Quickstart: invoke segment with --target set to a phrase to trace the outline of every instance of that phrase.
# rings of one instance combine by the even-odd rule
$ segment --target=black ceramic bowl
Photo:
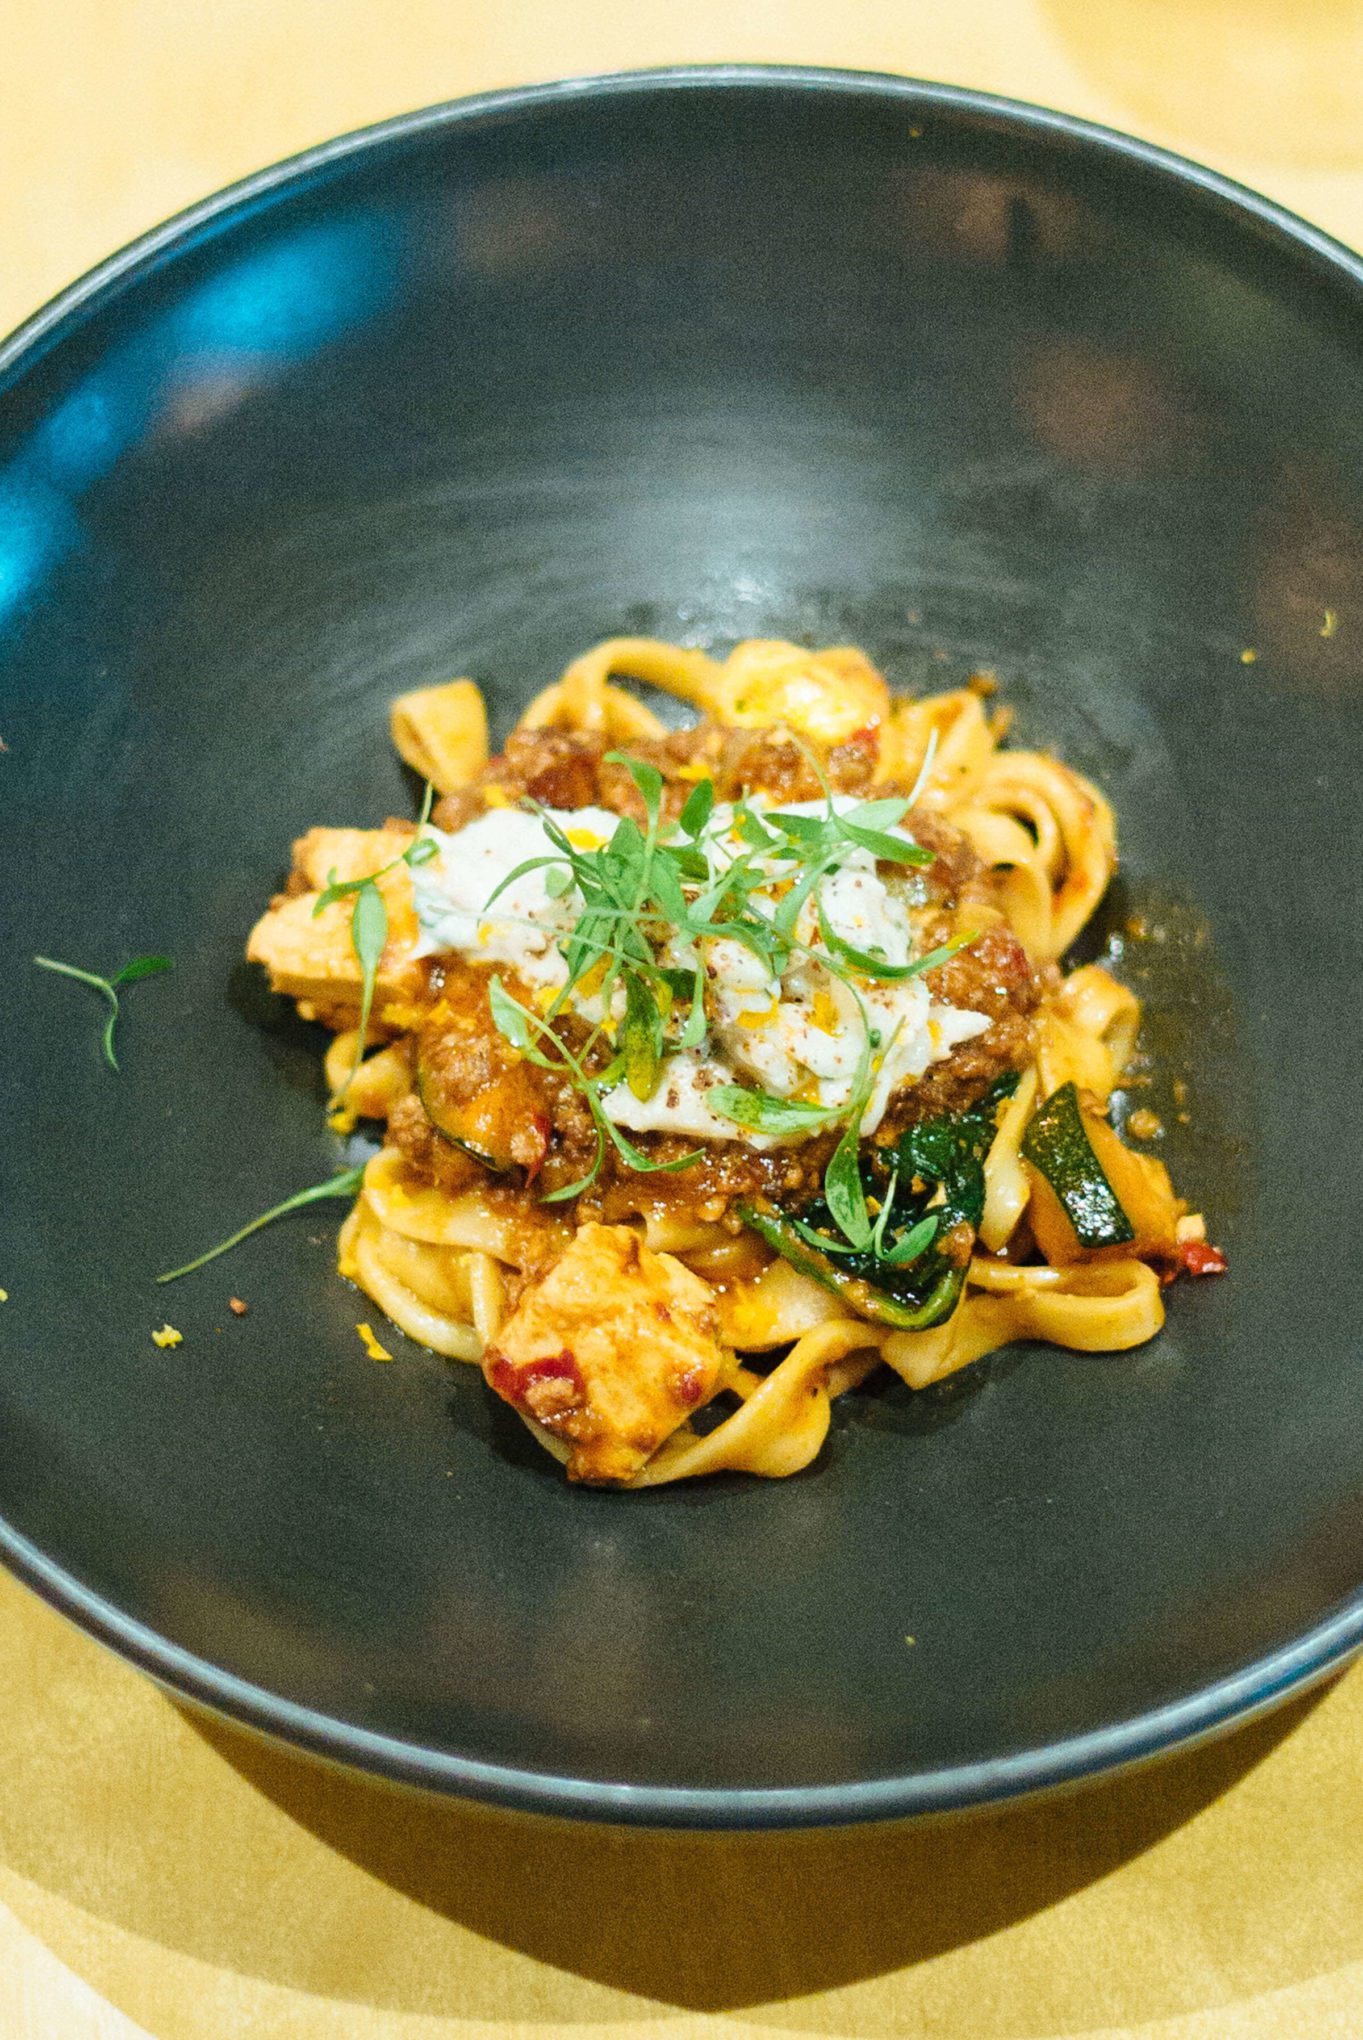
[[[405,1779],[533,1809],[692,1825],[832,1822],[963,1805],[1081,1776],[1203,1733],[1336,1666],[1363,1639],[1363,1394],[1358,1256],[1363,329],[1360,263],[1272,206],[1153,149],[1057,116],[951,89],[815,72],[713,70],[534,88],[432,111],[326,147],[212,200],[109,262],[0,349],[0,711],[5,952],[0,1544],[11,1566],[69,1614],[182,1693],[303,1745]],[[753,633],[865,644],[897,683],[922,690],[995,668],[1025,741],[1054,747],[1109,789],[1121,820],[1125,866],[1097,940],[1140,913],[1153,931],[1125,959],[1149,1004],[1169,1164],[1231,1255],[1229,1280],[1179,1286],[1162,1337],[1126,1358],[1017,1348],[933,1396],[890,1388],[845,1399],[820,1462],[786,1484],[736,1479],[638,1496],[572,1490],[470,1371],[411,1348],[375,1367],[354,1333],[368,1309],[334,1275],[334,1205],[292,1219],[171,1291],[150,1279],[336,1163],[320,1114],[319,1040],[238,959],[295,834],[316,821],[372,823],[413,800],[384,735],[390,696],[458,671],[487,687],[499,729],[578,648],[622,629],[721,645]],[[30,967],[36,951],[105,971],[145,950],[176,963],[128,996],[118,1077],[99,1061],[94,995]],[[168,1313],[184,1344],[159,1351],[149,1335]]]

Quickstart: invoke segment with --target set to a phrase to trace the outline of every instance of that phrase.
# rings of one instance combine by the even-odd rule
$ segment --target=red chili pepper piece
[[[1188,1274],[1195,1277],[1225,1274],[1228,1269],[1228,1261],[1222,1250],[1205,1242],[1190,1241],[1184,1244],[1182,1251],[1182,1265]]]

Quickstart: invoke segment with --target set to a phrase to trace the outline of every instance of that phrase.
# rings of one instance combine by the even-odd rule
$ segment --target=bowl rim
[[[1363,1648],[1363,1587],[1295,1640],[1176,1700],[1105,1726],[1000,1757],[907,1774],[813,1786],[772,1788],[634,1785],[566,1776],[477,1759],[366,1730],[232,1674],[131,1617],[52,1559],[0,1516],[0,1561],[51,1606],[169,1690],[219,1716],[310,1754],[405,1784],[531,1813],[635,1826],[721,1830],[787,1829],[895,1820],[912,1815],[944,1814],[1070,1786],[1206,1740],[1324,1681]],[[1110,161],[1140,165],[1243,219],[1327,277],[1363,291],[1363,256],[1276,202],[1177,152],[1078,116],[972,88],[877,72],[794,65],[717,63],[653,68],[551,80],[456,98],[351,130],[249,174],[174,214],[79,276],[0,341],[0,398],[95,306],[109,302],[160,258],[357,154],[449,128],[469,128],[582,100],[707,90],[798,91],[897,104],[906,111],[964,113],[1002,129],[1063,138]]]

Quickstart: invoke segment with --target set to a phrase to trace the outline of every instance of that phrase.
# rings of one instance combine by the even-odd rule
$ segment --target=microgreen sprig
[[[343,1101],[363,1061],[378,972],[388,939],[389,921],[387,906],[377,881],[402,865],[413,869],[431,860],[440,848],[433,837],[421,834],[428,821],[434,797],[434,786],[428,781],[413,843],[377,871],[359,879],[337,881],[334,867],[312,910],[314,919],[328,906],[353,896],[350,925],[351,944],[361,971],[361,1004],[354,1060],[334,1103]]]
[[[589,1075],[580,1059],[551,1027],[509,994],[499,978],[494,975],[489,986],[490,1011],[497,1029],[527,1060],[548,1071],[568,1073],[588,1104],[596,1139],[596,1155],[584,1177],[542,1198],[545,1203],[562,1202],[583,1194],[594,1183],[604,1161],[607,1139],[614,1145],[630,1168],[640,1173],[673,1173],[690,1166],[702,1157],[703,1149],[664,1163],[655,1162],[638,1150],[606,1114],[600,1097],[602,1087],[611,1087],[625,1071],[625,1056],[620,1056],[598,1076]]]
[[[155,1276],[156,1283],[163,1284],[177,1280],[231,1250],[253,1234],[283,1216],[321,1200],[353,1197],[359,1192],[364,1172],[364,1165],[357,1165],[322,1182],[295,1193],[245,1225],[229,1237],[182,1266]]]
[[[893,966],[877,953],[860,950],[838,935],[828,921],[820,900],[817,904],[817,916],[821,939],[829,952],[864,975],[890,981],[904,981],[920,976],[942,965],[978,938],[979,929],[963,932],[904,966]]]
[[[548,842],[548,853],[524,860],[503,878],[484,904],[484,913],[520,878],[539,870],[549,899],[572,902],[572,919],[558,943],[566,978],[542,1016],[520,1005],[497,979],[493,981],[493,1023],[523,1055],[569,1077],[588,1104],[597,1136],[597,1159],[586,1177],[555,1197],[576,1196],[594,1181],[611,1141],[633,1168],[651,1167],[604,1112],[603,1094],[622,1081],[641,1102],[654,1094],[669,1053],[700,1047],[706,1036],[705,975],[698,945],[720,939],[738,943],[757,959],[770,981],[778,982],[796,952],[809,956],[851,988],[863,1022],[863,1061],[846,1104],[832,1109],[728,1085],[712,1087],[706,1101],[735,1124],[766,1134],[808,1133],[845,1118],[848,1127],[829,1164],[829,1206],[855,1251],[872,1236],[857,1164],[860,1125],[874,1085],[871,1064],[882,1044],[856,991],[855,978],[892,981],[916,977],[945,961],[975,938],[967,933],[903,967],[848,943],[831,928],[817,889],[856,850],[904,867],[931,864],[932,853],[896,831],[912,801],[891,796],[839,806],[816,758],[810,760],[825,796],[826,812],[807,816],[737,800],[716,823],[713,780],[698,780],[675,822],[663,821],[664,780],[656,766],[614,751],[606,759],[628,772],[641,799],[644,821],[622,815],[605,843],[574,842],[554,812],[531,800]],[[588,992],[600,1017],[574,1055],[553,1028],[572,1001],[580,1011]],[[615,1052],[607,1068],[589,1076],[585,1062],[605,1036]],[[816,908],[818,949],[796,933],[811,897]],[[780,895],[774,905],[753,904],[773,885],[773,866]],[[693,957],[694,968],[681,968],[675,959]],[[668,1167],[689,1166],[694,1154]]]
[[[846,1128],[825,1170],[824,1198],[834,1222],[853,1248],[864,1252],[871,1246],[872,1230],[861,1174],[860,1151],[861,1124],[880,1072],[894,1047],[903,1022],[897,1024],[884,1048],[876,1050],[866,1009],[858,996],[857,1001],[864,1032],[863,1049],[850,1100]]]
[[[927,1213],[890,1248],[885,1245],[888,1226],[893,1209],[897,1178],[892,1178],[887,1194],[865,1246],[860,1247],[846,1239],[838,1240],[810,1225],[799,1217],[789,1216],[787,1221],[801,1238],[825,1254],[844,1256],[867,1253],[884,1267],[901,1268],[921,1258],[937,1235],[939,1220],[935,1213]]]
[[[718,1085],[707,1091],[707,1103],[723,1116],[752,1131],[775,1136],[798,1132],[813,1132],[841,1116],[847,1107],[829,1108],[794,1099],[783,1098],[733,1085]]]
[[[114,1034],[120,1008],[119,989],[144,978],[170,970],[173,966],[171,958],[158,955],[144,955],[132,959],[107,979],[89,971],[43,956],[33,957],[35,965],[86,984],[99,991],[109,1004],[110,1011],[101,1036],[104,1057],[111,1068],[118,1072],[119,1066],[114,1050]]]

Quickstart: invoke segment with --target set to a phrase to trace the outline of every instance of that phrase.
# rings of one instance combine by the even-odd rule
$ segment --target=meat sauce
[[[413,1086],[390,1109],[390,1138],[419,1172],[449,1191],[491,1184],[480,1154],[496,1165],[492,1183],[524,1205],[527,1185],[535,1202],[592,1172],[598,1141],[588,1104],[568,1080],[519,1060],[493,1026],[487,999],[492,970],[449,955],[428,964],[429,1007],[412,1044]],[[1038,974],[1004,919],[992,880],[964,838],[930,810],[914,809],[905,825],[935,860],[921,872],[917,933],[922,950],[937,946],[963,925],[982,929],[977,940],[925,977],[933,998],[991,1016],[988,1030],[959,1046],[893,1099],[874,1139],[888,1146],[915,1120],[966,1110],[1001,1072],[1030,1061],[1033,1014],[1054,973]],[[619,1222],[645,1210],[740,1230],[734,1204],[757,1195],[789,1203],[816,1191],[841,1130],[835,1128],[796,1145],[759,1151],[738,1140],[701,1143],[701,1158],[677,1174],[633,1172],[610,1143],[596,1180],[575,1205],[576,1221]],[[442,799],[432,815],[437,826],[451,833],[486,811],[488,789],[510,802],[526,797],[555,808],[601,807],[645,822],[643,804],[631,775],[606,759],[607,742],[589,733],[518,730],[473,786]],[[760,790],[782,801],[817,800],[822,792],[805,751],[781,734],[726,730],[703,724],[654,740],[630,740],[630,755],[656,765],[663,778],[663,815],[675,818],[700,776],[712,776],[718,801]],[[876,733],[866,730],[828,754],[828,778],[834,791],[861,794],[870,788],[876,760]],[[694,1153],[695,1139],[642,1132],[631,1139],[654,1163]],[[880,784],[876,796],[908,791]]]

